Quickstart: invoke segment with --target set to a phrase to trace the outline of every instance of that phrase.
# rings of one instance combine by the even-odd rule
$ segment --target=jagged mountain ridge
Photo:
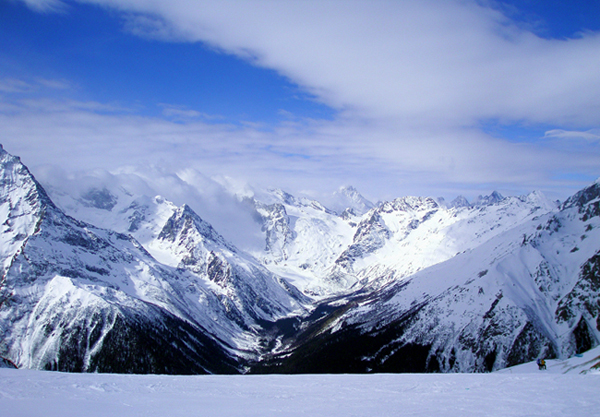
[[[71,371],[190,373],[219,372],[240,372],[240,356],[255,354],[258,321],[273,321],[302,308],[291,293],[295,289],[278,281],[269,282],[273,275],[254,269],[245,275],[241,272],[249,266],[231,264],[231,258],[222,260],[208,280],[193,270],[159,263],[132,236],[99,228],[69,217],[54,205],[42,188],[18,159],[0,150],[0,163],[4,192],[1,208],[4,217],[1,237],[4,251],[2,279],[0,283],[0,331],[3,336],[0,346],[0,355],[21,367]],[[175,215],[176,219],[166,224],[160,237],[167,240],[176,236],[183,241],[201,237],[213,242],[211,254],[215,259],[223,254],[217,250],[225,241],[185,206]],[[228,282],[213,283],[220,269],[226,270]],[[235,298],[236,288],[242,294]],[[233,249],[225,244],[224,251]],[[253,282],[244,282],[249,276]],[[253,293],[256,298],[248,302]]]
[[[269,271],[250,255],[238,249],[191,209],[187,204],[178,207],[160,196],[152,197],[134,195],[126,190],[117,188],[111,190],[105,189],[100,193],[116,203],[108,210],[102,202],[94,206],[96,210],[87,210],[80,212],[91,220],[102,221],[102,227],[113,227],[120,232],[130,234],[144,246],[154,258],[165,265],[190,272],[200,283],[191,285],[208,286],[211,292],[217,295],[227,311],[230,318],[246,329],[254,326],[254,320],[273,320],[294,311],[301,312],[304,308],[297,302],[296,297],[304,303],[308,301],[295,288]],[[69,200],[66,204],[74,204]]]
[[[382,286],[388,280],[400,279],[428,266],[436,264],[482,243],[493,236],[531,218],[556,209],[556,205],[536,191],[526,196],[502,198],[496,193],[480,204],[455,207],[440,206],[433,198],[405,197],[382,203],[359,216],[348,211],[334,212],[310,201],[301,202],[288,194],[278,191],[274,196],[280,196],[278,202],[268,205],[255,202],[263,219],[266,232],[266,253],[256,255],[272,271],[289,279],[311,296],[323,297],[355,290],[376,280]]]
[[[99,187],[70,200],[77,213],[117,231],[111,232],[71,219],[65,230],[80,227],[78,234],[109,242],[102,246],[129,253],[144,268],[127,268],[126,280],[137,281],[134,292],[112,287],[121,274],[93,276],[96,262],[80,263],[92,267],[92,272],[74,268],[66,275],[77,257],[89,258],[96,249],[76,253],[62,270],[52,269],[56,276],[45,283],[47,291],[35,306],[45,314],[80,301],[81,312],[65,309],[53,333],[39,330],[44,323],[31,325],[32,330],[11,335],[12,340],[29,340],[18,349],[3,349],[0,355],[23,366],[70,370],[174,372],[239,372],[250,364],[253,372],[481,371],[496,369],[543,355],[568,355],[597,344],[598,284],[596,220],[598,209],[593,188],[582,190],[559,208],[538,193],[504,198],[495,193],[476,204],[442,204],[430,198],[406,197],[377,204],[361,214],[356,210],[331,210],[314,200],[297,198],[278,189],[247,200],[265,239],[264,249],[250,254],[236,248],[188,206],[178,207],[162,198],[137,195],[124,189]],[[20,248],[19,238],[33,236],[45,243],[65,238],[59,232],[40,239],[29,222],[3,233],[5,254]],[[138,347],[116,366],[110,353],[125,349],[120,334],[131,334]],[[0,305],[4,333],[14,325],[14,304],[8,309]],[[22,267],[18,273],[4,275],[2,295],[21,278],[28,279]],[[148,361],[141,346],[154,346],[150,351],[163,349],[170,343],[169,355]],[[511,293],[523,277],[528,280],[529,295]],[[30,201],[47,201],[58,218],[67,218],[46,195]],[[34,346],[36,340],[35,361],[14,361]],[[14,224],[34,214],[8,216]],[[8,212],[26,205],[11,203],[1,207]],[[56,355],[81,359],[66,363],[56,360]],[[185,358],[169,368],[167,364],[176,355]],[[85,326],[68,326],[91,318],[97,317]],[[9,201],[16,187],[4,188]],[[142,297],[136,292],[141,283],[147,293]],[[552,255],[558,244],[561,257]],[[543,234],[561,224],[557,232]],[[107,294],[120,302],[107,302]],[[567,252],[565,242],[575,243]]]
[[[440,205],[432,198],[414,197],[405,197],[384,203],[369,212],[359,224],[351,245],[335,262],[337,276],[342,275],[362,284],[377,282],[379,286],[408,276],[424,268],[440,263],[462,252],[475,248],[497,235],[532,219],[556,209],[555,205],[548,201],[540,193],[534,192],[526,196],[502,198],[499,202],[494,198],[487,204],[482,204],[447,208]]]
[[[363,291],[344,301],[335,300],[320,307],[329,314],[306,321],[304,332],[292,339],[267,361],[274,368],[289,372],[353,372],[492,371],[540,357],[568,357],[597,346],[600,340],[600,244],[600,209],[600,183],[596,182],[565,202],[559,211],[532,218],[518,226],[502,232],[480,245],[443,262],[424,269],[404,280],[391,282],[378,291]]]
[[[333,208],[339,213],[356,216],[357,215],[362,215],[376,206],[373,203],[360,194],[357,189],[352,186],[343,186],[334,193],[334,203],[338,206]]]

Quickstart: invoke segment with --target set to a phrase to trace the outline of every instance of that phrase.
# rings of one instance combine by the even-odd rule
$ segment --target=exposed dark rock
[[[84,205],[104,210],[111,211],[116,205],[118,201],[116,197],[111,194],[106,188],[98,189],[94,187],[81,196],[81,200]]]

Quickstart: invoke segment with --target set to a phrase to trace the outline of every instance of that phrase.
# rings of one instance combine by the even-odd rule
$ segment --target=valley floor
[[[563,361],[549,361],[548,371],[538,371],[535,364],[531,363],[491,374],[394,374],[348,375],[182,376],[92,374],[72,374],[26,370],[0,369],[0,415],[13,417],[26,416],[65,417],[85,415],[89,417],[110,415],[123,417],[144,416],[242,416],[246,417],[293,416],[423,416],[444,415],[449,417],[490,416],[599,416],[600,412],[600,372],[596,371],[580,374],[581,369],[587,369],[599,360],[600,349],[594,349],[581,357]]]

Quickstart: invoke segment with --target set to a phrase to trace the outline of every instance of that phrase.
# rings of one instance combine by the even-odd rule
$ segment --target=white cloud
[[[135,35],[147,39],[173,42],[182,41],[187,41],[187,36],[181,33],[181,30],[167,23],[161,18],[150,15],[127,14],[124,16],[125,20],[125,29]]]
[[[547,138],[572,139],[582,139],[589,142],[600,142],[600,129],[593,129],[586,131],[569,131],[561,129],[555,129],[545,132],[544,136]]]
[[[69,199],[61,200],[60,195],[64,193],[76,199],[93,189],[101,189],[105,188],[115,195],[121,194],[123,189],[133,198],[144,195],[150,197],[159,195],[178,205],[187,204],[198,214],[212,225],[230,241],[234,242],[238,247],[249,250],[261,250],[264,245],[264,237],[261,232],[261,226],[255,218],[256,214],[251,205],[244,203],[217,182],[192,169],[186,169],[176,174],[154,166],[120,168],[112,173],[101,169],[77,171],[69,171],[53,166],[39,166],[35,174],[37,178],[48,190],[51,196],[57,196],[58,201],[68,202],[62,208],[69,212],[70,206]]]
[[[28,7],[35,11],[40,12],[62,12],[66,9],[66,5],[63,1],[59,0],[22,0]]]
[[[109,112],[102,106],[89,103],[30,99],[13,107],[10,112],[0,113],[0,135],[7,151],[22,157],[24,162],[33,168],[50,163],[71,171],[101,168],[114,172],[124,166],[159,166],[167,172],[185,172],[190,169],[210,175],[222,175],[265,186],[281,187],[290,191],[304,190],[325,194],[344,184],[353,184],[371,199],[390,198],[408,194],[446,195],[460,183],[464,194],[484,183],[494,188],[509,185],[527,191],[549,182],[548,178],[558,169],[566,171],[583,167],[591,173],[600,163],[600,156],[593,152],[580,152],[576,149],[559,150],[534,144],[515,144],[492,138],[474,129],[458,128],[408,128],[398,124],[373,124],[350,120],[294,122],[285,124],[271,131],[196,120],[176,121],[140,116],[133,113]]]
[[[23,93],[32,91],[35,87],[29,83],[19,79],[9,78],[0,79],[0,93]]]
[[[90,0],[150,20],[171,38],[201,41],[265,67],[274,69],[305,88],[328,105],[365,117],[401,119],[404,123],[423,124],[437,123],[459,125],[489,118],[550,123],[596,124],[599,108],[600,78],[596,75],[600,64],[600,35],[591,33],[577,39],[561,40],[543,39],[517,26],[498,11],[474,1],[455,1],[417,0],[368,2],[362,1],[256,1],[250,2],[181,0],[165,2],[138,0]],[[144,32],[146,24],[140,24],[135,33]]]
[[[67,80],[38,78],[36,81],[42,86],[50,89],[59,90],[68,90],[73,88],[72,84]]]
[[[216,120],[221,120],[224,118],[221,116],[209,115],[198,111],[186,108],[182,106],[170,105],[171,104],[160,103],[159,106],[163,108],[162,113],[165,117],[175,120],[185,121],[193,119]]]
[[[353,183],[373,200],[407,194],[444,194],[448,189],[465,193],[479,186],[526,190],[551,186],[556,172],[574,172],[597,177],[600,156],[594,140],[600,109],[600,33],[587,33],[575,39],[559,40],[543,39],[515,24],[501,12],[475,0],[332,1],[307,1],[85,0],[120,11],[126,19],[126,28],[137,35],[171,41],[201,42],[284,75],[324,103],[339,110],[335,121],[299,121],[292,119],[270,130],[249,124],[234,126],[206,122],[198,111],[173,104],[163,107],[166,119],[142,117],[103,103],[39,99],[2,104],[11,111],[0,116],[0,132],[8,150],[38,164],[51,161],[76,169],[93,166],[114,169],[124,164],[160,164],[175,171],[185,168],[246,179],[273,186],[319,191]],[[547,133],[552,142],[516,144],[492,138],[476,128],[489,119],[509,123],[548,124],[564,130]],[[588,139],[587,148],[556,144],[572,137],[576,130],[589,132],[578,136]],[[60,1],[28,2],[41,10]],[[574,184],[564,183],[557,192],[563,195]]]
[[[16,78],[4,78],[0,80],[0,93],[11,94],[27,94],[45,89],[52,90],[68,90],[73,88],[73,86],[68,80],[55,79],[39,78],[32,80],[24,80]]]

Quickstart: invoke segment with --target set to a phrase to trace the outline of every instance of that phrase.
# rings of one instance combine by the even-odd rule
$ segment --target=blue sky
[[[600,2],[592,0],[578,0],[574,1],[556,0],[506,0],[499,7],[506,12],[512,18],[527,25],[539,35],[548,38],[564,39],[576,36],[581,32],[588,31],[596,31],[600,29]]]
[[[19,2],[4,2],[0,19],[0,41],[2,45],[2,73],[10,77],[31,80],[36,78],[65,80],[78,89],[70,95],[78,99],[92,100],[136,108],[143,115],[159,115],[167,103],[189,110],[194,109],[219,120],[235,123],[245,120],[271,124],[286,119],[286,112],[323,118],[331,118],[332,110],[316,101],[275,71],[253,66],[243,60],[197,43],[151,40],[134,35],[124,28],[126,21],[116,13],[91,5],[71,3],[55,12],[37,13]]]
[[[54,167],[71,176],[95,169],[117,172],[152,166],[163,172],[197,171],[208,177],[230,177],[233,182],[280,187],[317,196],[351,183],[374,201],[410,194],[453,197],[462,193],[469,198],[497,189],[508,195],[539,189],[552,197],[565,198],[600,175],[600,1],[340,1],[204,1],[176,0],[165,2],[138,0],[0,0],[0,141],[9,152],[19,155],[41,178]]]

